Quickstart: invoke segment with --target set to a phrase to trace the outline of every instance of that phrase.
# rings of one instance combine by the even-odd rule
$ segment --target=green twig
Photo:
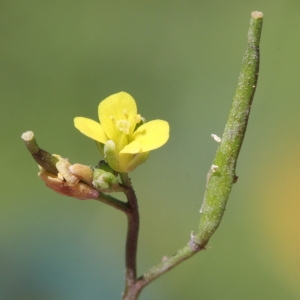
[[[263,15],[261,12],[252,12],[248,34],[248,45],[243,60],[237,88],[222,139],[214,136],[216,140],[220,142],[212,165],[207,177],[207,184],[203,202],[200,212],[201,214],[198,232],[192,235],[187,245],[181,249],[173,256],[166,258],[160,263],[153,267],[141,276],[130,289],[127,294],[126,300],[135,300],[145,286],[158,277],[201,250],[204,249],[209,240],[221,222],[227,201],[233,184],[237,179],[235,173],[236,163],[246,130],[252,102],[257,84],[259,65],[259,44],[262,27]]]
[[[242,66],[237,88],[222,139],[216,153],[215,158],[207,179],[207,185],[201,210],[201,217],[199,227],[199,232],[194,238],[194,242],[202,247],[206,245],[212,235],[220,224],[233,183],[235,183],[237,179],[235,172],[238,157],[242,144],[246,130],[252,103],[257,84],[259,67],[259,46],[263,17],[262,13],[258,12],[253,12],[248,33],[248,46],[245,54],[243,58]]]

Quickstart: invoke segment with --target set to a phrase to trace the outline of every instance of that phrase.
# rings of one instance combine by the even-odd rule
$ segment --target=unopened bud
[[[93,174],[93,170],[88,166],[80,164],[74,164],[70,166],[69,169],[76,177],[92,186]]]
[[[81,182],[82,178],[81,176],[86,176],[87,169],[82,167],[75,166],[74,169],[78,172],[79,169],[81,169],[80,176],[78,176],[71,171],[72,167],[68,160],[64,159],[58,155],[54,155],[58,160],[56,167],[59,172],[57,175],[52,174],[48,172],[40,166],[40,171],[38,175],[46,184],[50,188],[60,194],[76,198],[83,200],[90,199],[94,199],[99,196],[99,192],[95,189],[87,184],[83,182]],[[81,170],[84,169],[84,172]]]
[[[117,175],[114,174],[113,170],[109,171],[110,167],[104,165],[103,168],[96,167],[94,170],[94,175],[93,184],[96,189],[103,192],[114,192],[118,191],[119,183],[118,178],[117,180]]]
[[[60,177],[47,172],[43,169],[41,167],[41,172],[38,174],[41,179],[45,182],[46,186],[58,193],[63,195],[72,197],[83,200],[90,199],[94,199],[98,197],[99,196],[99,192],[95,189],[91,187],[84,183],[78,182],[77,184],[73,185],[69,185],[69,184],[66,180],[59,178]]]

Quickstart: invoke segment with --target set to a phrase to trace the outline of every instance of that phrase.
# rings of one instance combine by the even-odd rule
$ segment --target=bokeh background
[[[96,120],[99,101],[116,92],[127,91],[136,99],[140,113],[149,120],[158,118],[170,121],[171,137],[165,146],[151,153],[149,160],[130,175],[140,201],[141,227],[139,246],[139,275],[167,255],[171,255],[189,240],[190,232],[197,229],[206,176],[217,146],[209,134],[222,134],[235,89],[246,42],[250,13],[255,10],[263,11],[265,17],[261,43],[261,65],[259,81],[248,129],[237,167],[238,183],[234,186],[222,224],[209,243],[209,248],[158,279],[144,290],[140,299],[193,299],[300,299],[300,254],[299,129],[300,9],[298,1],[144,1],[37,1],[5,1],[0,2],[0,84],[1,118],[0,279],[0,299],[11,300],[41,299],[46,300],[119,299],[124,286],[124,245],[127,219],[119,212],[96,201],[82,201],[61,196],[46,188],[37,176],[38,169],[19,137],[24,131],[33,130],[42,148],[69,158],[72,163],[96,164],[100,158],[93,141],[80,134],[73,126],[74,116],[85,116]]]

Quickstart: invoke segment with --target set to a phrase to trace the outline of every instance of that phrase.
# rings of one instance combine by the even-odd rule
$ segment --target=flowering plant
[[[219,145],[213,162],[208,173],[205,193],[200,212],[200,218],[198,232],[192,233],[187,244],[176,252],[173,256],[164,257],[160,262],[138,277],[136,260],[139,225],[139,216],[137,199],[128,173],[147,160],[150,151],[158,148],[165,144],[169,137],[169,125],[166,121],[158,120],[147,122],[138,114],[135,101],[129,94],[122,92],[110,96],[101,102],[98,107],[99,122],[83,117],[76,117],[74,121],[75,127],[82,133],[96,141],[99,148],[103,155],[104,160],[93,167],[72,163],[58,155],[48,153],[37,145],[32,131],[26,132],[21,136],[28,150],[39,165],[40,170],[39,175],[48,187],[61,194],[83,200],[92,199],[109,205],[125,213],[128,223],[125,260],[126,270],[125,289],[123,295],[123,300],[136,300],[144,287],[158,277],[201,250],[205,249],[206,245],[221,222],[232,186],[238,180],[235,172],[236,164],[247,126],[250,111],[257,83],[259,66],[259,45],[263,14],[259,12],[252,12],[248,38],[248,46],[243,59],[242,68],[236,92],[222,139],[213,133],[212,136]],[[112,196],[112,192],[124,192],[127,201],[122,201]]]

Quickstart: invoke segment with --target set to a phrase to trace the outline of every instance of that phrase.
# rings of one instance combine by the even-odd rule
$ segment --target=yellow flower
[[[150,151],[160,147],[166,143],[169,137],[169,126],[168,122],[161,120],[155,120],[145,123],[143,118],[137,113],[137,109],[135,101],[129,93],[121,92],[112,95],[101,101],[98,107],[98,114],[100,123],[90,119],[82,117],[76,117],[74,120],[75,127],[82,133],[98,142],[103,150],[104,158],[111,168],[119,172],[127,173],[133,170],[147,159]]]

